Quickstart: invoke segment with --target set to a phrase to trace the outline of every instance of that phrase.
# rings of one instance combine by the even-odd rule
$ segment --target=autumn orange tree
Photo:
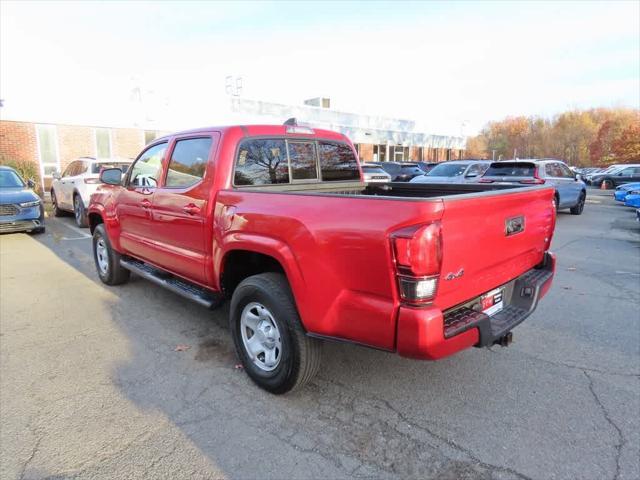
[[[468,138],[466,154],[466,158],[492,158],[501,159],[524,158],[557,158],[565,160],[571,165],[581,166],[640,161],[639,143],[640,119],[640,111],[631,109],[593,109],[589,110],[573,110],[561,113],[550,119],[539,117],[509,117],[500,121],[489,122],[478,136]]]

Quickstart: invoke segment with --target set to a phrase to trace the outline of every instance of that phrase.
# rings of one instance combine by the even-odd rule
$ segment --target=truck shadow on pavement
[[[256,388],[239,366],[227,325],[228,304],[212,312],[133,275],[126,285],[106,288],[98,279],[90,250],[90,239],[62,242],[53,234],[34,238],[110,296],[110,300],[96,300],[107,313],[111,324],[122,334],[113,339],[113,350],[128,352],[102,364],[98,357],[95,369],[108,368],[109,383],[118,390],[123,415],[114,414],[113,423],[131,431],[122,441],[128,448],[117,448],[97,464],[84,466],[79,476],[95,474],[121,476],[121,465],[137,464],[137,473],[149,477],[190,478],[220,476],[240,478],[344,478],[352,476],[435,478],[491,478],[499,471],[506,479],[519,476],[508,468],[486,464],[426,422],[422,414],[414,415],[418,400],[421,413],[434,400],[445,399],[460,390],[452,385],[449,377],[473,369],[481,352],[473,351],[436,364],[409,360],[387,353],[346,344],[326,343],[323,347],[323,362],[319,374],[309,386],[285,396],[275,396]],[[129,425],[132,406],[139,421]],[[252,460],[247,462],[247,452],[252,452]],[[53,289],[65,286],[52,284]]]

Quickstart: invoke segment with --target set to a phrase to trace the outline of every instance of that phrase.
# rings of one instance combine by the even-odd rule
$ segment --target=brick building
[[[24,122],[1,120],[0,125],[0,159],[38,162],[45,189],[49,189],[52,176],[56,171],[62,171],[70,163],[80,157],[112,158],[114,157],[135,158],[145,144],[165,132],[132,128],[113,128]]]
[[[212,118],[211,124],[280,124],[288,118],[295,117],[301,124],[341,132],[351,139],[363,161],[415,161],[437,162],[462,158],[464,151],[464,138],[414,132],[414,121],[348,113],[331,109],[329,98],[310,99],[303,105],[287,105],[230,97],[226,105],[223,101],[217,108],[219,118]],[[80,157],[111,158],[134,158],[147,143],[166,132],[128,126],[114,127],[2,120],[0,124],[0,159],[31,161],[39,165],[44,188],[48,191],[54,172],[63,170],[69,163]],[[183,130],[185,125],[176,125],[170,130]],[[168,126],[170,122],[165,121],[164,125]]]

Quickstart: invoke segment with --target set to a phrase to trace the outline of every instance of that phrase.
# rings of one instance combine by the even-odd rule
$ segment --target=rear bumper
[[[434,360],[446,357],[464,349],[474,346],[480,347],[492,345],[528,317],[535,309],[539,300],[549,291],[555,271],[555,255],[547,251],[542,263],[537,267],[528,271],[505,285],[504,310],[490,316],[472,309],[476,299],[471,299],[465,304],[443,312],[436,307],[422,308],[401,307],[398,315],[397,352],[402,356],[421,359]]]

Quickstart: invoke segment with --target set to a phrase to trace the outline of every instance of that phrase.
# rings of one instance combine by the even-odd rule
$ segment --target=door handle
[[[183,207],[183,211],[188,214],[191,215],[195,215],[199,213],[200,212],[200,208],[194,204],[192,203],[191,203]]]
[[[149,200],[145,199],[141,201],[141,207],[144,209],[148,209],[151,207],[151,203]]]

